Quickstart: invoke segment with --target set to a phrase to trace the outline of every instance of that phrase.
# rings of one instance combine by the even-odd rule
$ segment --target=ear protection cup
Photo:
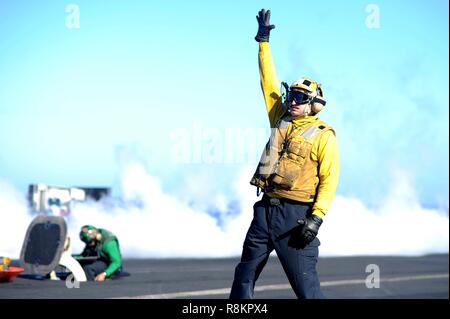
[[[318,84],[317,89],[317,95],[314,97],[313,102],[311,108],[312,112],[317,113],[321,111],[324,107],[326,105],[326,101],[323,98],[323,92],[320,84]]]
[[[311,106],[311,109],[313,113],[317,113],[319,112],[323,109],[324,105],[317,102],[313,102]]]

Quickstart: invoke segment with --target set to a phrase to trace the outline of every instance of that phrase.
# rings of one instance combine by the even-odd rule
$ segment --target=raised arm
[[[259,27],[257,35],[255,36],[255,40],[259,42],[259,52],[258,57],[261,86],[263,93],[271,127],[275,126],[278,120],[284,114],[280,89],[280,84],[277,78],[275,68],[269,46],[269,38],[270,32],[275,26],[270,24],[270,10],[266,11],[263,8],[258,14],[257,19]]]

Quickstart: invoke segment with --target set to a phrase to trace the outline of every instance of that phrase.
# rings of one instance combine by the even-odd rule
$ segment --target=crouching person
[[[98,258],[91,263],[83,265],[83,268],[86,274],[87,280],[104,281],[105,279],[120,273],[122,269],[122,259],[118,239],[113,233],[105,229],[97,228],[91,225],[86,225],[81,228],[80,234],[80,238],[86,245],[80,256],[87,257],[97,256]]]

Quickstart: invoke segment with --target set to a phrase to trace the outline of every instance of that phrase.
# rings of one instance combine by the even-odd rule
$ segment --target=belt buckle
[[[270,198],[270,203],[271,205],[276,206],[280,205],[280,200],[277,198]]]

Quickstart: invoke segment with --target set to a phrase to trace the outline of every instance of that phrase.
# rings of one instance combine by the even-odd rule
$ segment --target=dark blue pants
[[[89,264],[83,265],[83,268],[85,272],[88,281],[94,281],[96,276],[106,270],[108,266],[108,262],[104,259],[101,258]],[[112,274],[109,278],[113,279],[116,278],[120,277],[129,276],[129,273],[124,272],[122,266]]]
[[[254,204],[254,216],[246,236],[240,263],[236,266],[234,279],[230,295],[230,299],[248,299],[254,297],[254,286],[272,251],[275,250],[291,285],[297,297],[302,299],[307,298],[324,298],[320,288],[320,284],[316,268],[318,257],[318,248],[320,241],[316,238],[308,245],[304,245],[299,238],[300,230],[297,220],[305,218],[311,211],[311,205],[282,199],[272,199],[265,194],[262,199]]]
[[[90,264],[83,266],[86,276],[88,281],[94,281],[96,276],[101,273],[105,271],[108,265],[104,260],[99,259]]]

